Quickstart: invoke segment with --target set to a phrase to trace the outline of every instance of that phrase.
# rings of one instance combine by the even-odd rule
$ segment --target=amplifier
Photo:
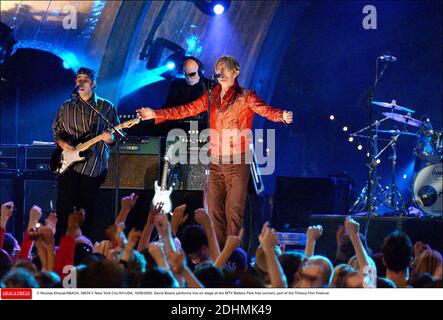
[[[0,145],[0,169],[3,171],[18,171],[19,169],[19,156],[20,150],[18,145],[13,145],[3,144],[5,145]]]
[[[49,171],[49,165],[51,157],[55,149],[55,146],[44,146],[24,145],[25,166],[24,171],[26,172],[45,171]]]
[[[155,181],[158,180],[161,156],[161,137],[127,137],[119,146],[119,187],[122,189],[153,189]],[[111,148],[107,177],[101,188],[107,189],[111,188],[115,188],[115,150]]]

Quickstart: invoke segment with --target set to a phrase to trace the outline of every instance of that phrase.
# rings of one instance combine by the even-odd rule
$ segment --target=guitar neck
[[[163,167],[163,170],[161,184],[161,191],[163,191],[167,190],[167,184],[168,170],[169,168],[168,163],[166,160]]]
[[[84,151],[88,149],[92,146],[100,141],[102,141],[105,135],[104,133],[101,134],[81,144],[77,149],[80,151]],[[124,127],[124,124],[119,124],[121,125],[116,126],[116,129],[120,130],[121,129]],[[116,131],[113,129],[111,129],[111,133],[113,133]]]

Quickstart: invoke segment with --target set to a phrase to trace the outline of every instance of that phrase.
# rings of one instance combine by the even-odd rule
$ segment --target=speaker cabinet
[[[154,189],[154,182],[158,180],[161,155],[161,137],[127,137],[124,143],[119,145],[119,188],[124,189],[149,190]],[[110,189],[115,188],[115,166],[116,154],[112,148],[110,155],[107,178],[100,188]]]
[[[346,214],[349,208],[351,184],[349,180],[345,179],[329,177],[319,178],[293,177],[277,177],[274,207],[271,221],[274,227],[281,231],[292,229],[302,229],[309,226],[309,216],[314,213],[331,214]]]
[[[126,189],[149,190],[154,188],[154,184],[158,176],[158,169],[160,160],[158,155],[120,154],[119,157],[119,188]],[[100,188],[110,189],[115,188],[115,154],[111,154],[110,157],[107,178]]]
[[[21,196],[22,192],[20,189],[20,183],[17,178],[2,175],[0,181],[0,205],[6,202],[13,201],[14,203],[14,209],[12,217],[10,218],[6,227],[7,232],[14,234],[16,233],[17,226],[20,220],[19,212],[21,212],[21,203],[19,203]]]

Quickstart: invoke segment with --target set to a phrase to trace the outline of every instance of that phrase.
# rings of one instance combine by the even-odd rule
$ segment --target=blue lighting
[[[173,70],[176,66],[174,62],[167,62],[166,67],[168,70]]]
[[[219,4],[216,4],[213,8],[214,13],[218,15],[222,14],[223,13],[225,9],[223,5]]]
[[[196,48],[198,40],[198,38],[194,35],[193,35],[186,38],[187,52],[193,52]]]
[[[80,62],[76,54],[72,52],[61,47],[51,43],[33,40],[25,40],[17,42],[16,49],[32,49],[45,51],[53,54],[59,57],[63,62],[63,67],[66,69],[72,69],[76,72],[80,66]]]

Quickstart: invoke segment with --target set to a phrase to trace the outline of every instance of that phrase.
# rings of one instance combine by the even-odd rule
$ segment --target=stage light
[[[199,9],[204,13],[208,15],[219,15],[227,11],[231,5],[231,1],[229,0],[207,0],[203,1],[199,0],[195,0],[193,1],[197,8]]]
[[[358,150],[362,150],[363,148],[363,147],[360,143],[357,147]]]
[[[166,68],[169,70],[173,70],[176,66],[174,62],[170,61],[168,61],[166,65]]]
[[[407,179],[407,174],[404,174],[403,177],[403,179]]]
[[[376,163],[379,164],[381,163],[381,160],[380,159],[376,159]]]
[[[354,138],[352,136],[348,138],[349,143],[350,142],[353,142],[354,140]]]
[[[219,4],[216,4],[213,8],[214,13],[217,15],[219,15],[223,13],[225,9],[223,5]]]
[[[331,121],[335,120],[335,116],[334,115],[330,115],[329,118]]]
[[[344,132],[347,132],[348,131],[348,127],[346,126],[344,126],[343,129]]]
[[[149,48],[149,52],[140,52],[140,59],[147,60],[146,67],[148,70],[152,70],[158,68],[162,66],[167,66],[166,71],[170,71],[176,69],[177,66],[180,66],[180,62],[183,61],[186,51],[182,47],[171,41],[164,38],[157,38]],[[175,66],[169,64],[170,62],[174,62]]]

